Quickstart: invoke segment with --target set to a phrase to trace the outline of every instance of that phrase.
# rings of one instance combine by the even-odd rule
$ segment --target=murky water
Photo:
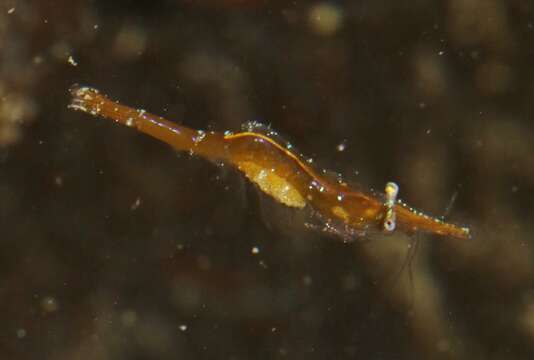
[[[534,187],[532,128],[534,14],[527,3],[498,0],[463,0],[409,3],[357,2],[208,1],[199,6],[187,1],[44,1],[4,0],[0,2],[0,242],[0,357],[16,359],[214,359],[300,358],[313,359],[530,359],[534,354],[534,272],[532,191]],[[389,180],[400,186],[400,199],[437,217],[449,212],[448,220],[472,227],[474,235],[470,241],[422,236],[410,267],[402,267],[415,239],[402,235],[376,236],[348,244],[309,225],[311,215],[281,206],[262,194],[234,169],[175,151],[129,128],[67,109],[69,88],[75,83],[99,88],[113,98],[199,130],[239,132],[245,122],[269,124],[319,168],[326,168],[365,188],[381,190]]]

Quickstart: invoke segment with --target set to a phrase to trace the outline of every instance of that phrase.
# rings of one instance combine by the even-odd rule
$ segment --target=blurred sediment
[[[0,218],[2,226],[0,264],[0,358],[31,359],[231,358],[531,359],[534,354],[533,230],[534,146],[532,141],[534,8],[529,2],[496,0],[465,0],[401,2],[366,1],[360,2],[208,1],[199,6],[190,1],[58,1],[2,0],[0,4]],[[74,83],[93,85],[120,101],[196,128],[236,131],[246,121],[257,120],[271,125],[317,163],[365,186],[380,188],[389,180],[399,183],[403,200],[436,216],[443,214],[453,193],[459,192],[450,218],[475,227],[475,237],[467,242],[425,237],[413,265],[413,283],[406,272],[392,285],[388,280],[398,272],[413,239],[395,235],[347,245],[301,226],[305,220],[263,198],[234,171],[171,150],[157,142],[128,129],[67,110],[69,86]]]

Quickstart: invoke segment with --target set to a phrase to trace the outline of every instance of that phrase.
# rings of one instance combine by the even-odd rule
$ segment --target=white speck
[[[19,330],[18,328],[16,334],[19,339],[21,339],[25,337],[26,337],[27,333],[25,329],[20,328]]]
[[[41,301],[41,306],[43,310],[49,313],[55,312],[59,309],[59,305],[57,301],[54,297],[50,296],[45,296]]]
[[[313,159],[312,158],[308,158],[307,161],[307,162],[311,164],[312,162],[313,164]]]
[[[418,105],[420,109],[425,109],[427,105],[426,104],[425,102],[420,102]]]
[[[13,14],[15,11],[15,7],[10,8],[7,12],[9,14]]]
[[[439,51],[438,54],[440,56],[444,55],[445,53],[445,51]]]
[[[69,64],[75,67],[79,65],[78,64],[74,59],[72,55],[71,54],[68,58],[68,60],[67,60]]]
[[[98,30],[99,26],[98,24],[95,24],[93,27],[94,30]]]
[[[428,135],[431,133],[431,129],[427,129],[426,132],[427,136]]]
[[[271,332],[276,332],[277,330],[277,328],[276,327],[272,327],[271,330]]]
[[[343,200],[343,196],[342,195],[338,195],[337,198],[338,201],[342,201]]]
[[[263,169],[257,174],[256,178],[258,182],[263,180],[267,175],[267,171]]]
[[[251,251],[253,255],[259,254],[260,251],[258,247],[256,246],[254,247],[253,247]]]
[[[187,329],[188,328],[187,325],[183,324],[179,326],[179,329],[183,332],[185,332]]]
[[[129,117],[126,121],[126,123],[125,121],[126,126],[131,127],[134,125],[134,119],[131,117]]]
[[[338,152],[342,152],[345,151],[347,146],[345,142],[341,142],[343,143],[338,144],[336,148]]]
[[[138,209],[141,204],[141,200],[138,196],[135,201],[130,207],[131,210],[134,211]]]
[[[33,60],[32,60],[35,65],[39,65],[39,64],[43,63],[44,60],[42,56],[38,55],[34,57]]]
[[[54,178],[54,182],[56,186],[61,187],[63,184],[63,178],[61,176],[57,176]]]

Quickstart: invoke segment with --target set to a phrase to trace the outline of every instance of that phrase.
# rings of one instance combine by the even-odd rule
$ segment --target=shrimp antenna
[[[459,189],[455,190],[448,203],[445,209],[444,214],[440,217],[444,220],[449,216],[452,209],[457,199],[459,192],[458,190]]]

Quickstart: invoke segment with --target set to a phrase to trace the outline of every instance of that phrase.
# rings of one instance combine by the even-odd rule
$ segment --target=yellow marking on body
[[[276,173],[262,167],[253,162],[247,161],[237,162],[238,169],[244,173],[250,181],[258,185],[260,189],[281,203],[289,207],[304,208],[307,203],[300,193],[296,190],[294,186],[278,175]]]
[[[333,214],[347,223],[349,222],[349,215],[346,211],[346,210],[339,206],[333,206],[331,210]]]
[[[243,137],[250,137],[259,138],[264,140],[268,142],[289,157],[295,161],[298,165],[303,170],[312,178],[316,180],[321,180],[321,178],[309,167],[305,165],[299,157],[292,152],[288,150],[269,137],[260,133],[250,132],[240,132],[242,133],[231,134],[224,136],[224,139],[227,140],[235,139]],[[320,181],[321,185],[327,188],[329,191],[336,192],[337,190],[331,186],[328,182]],[[371,200],[370,198],[362,194],[360,194],[363,198],[367,200]]]
[[[368,218],[372,218],[376,216],[376,210],[371,208],[368,208],[364,210],[364,212],[363,217]]]

